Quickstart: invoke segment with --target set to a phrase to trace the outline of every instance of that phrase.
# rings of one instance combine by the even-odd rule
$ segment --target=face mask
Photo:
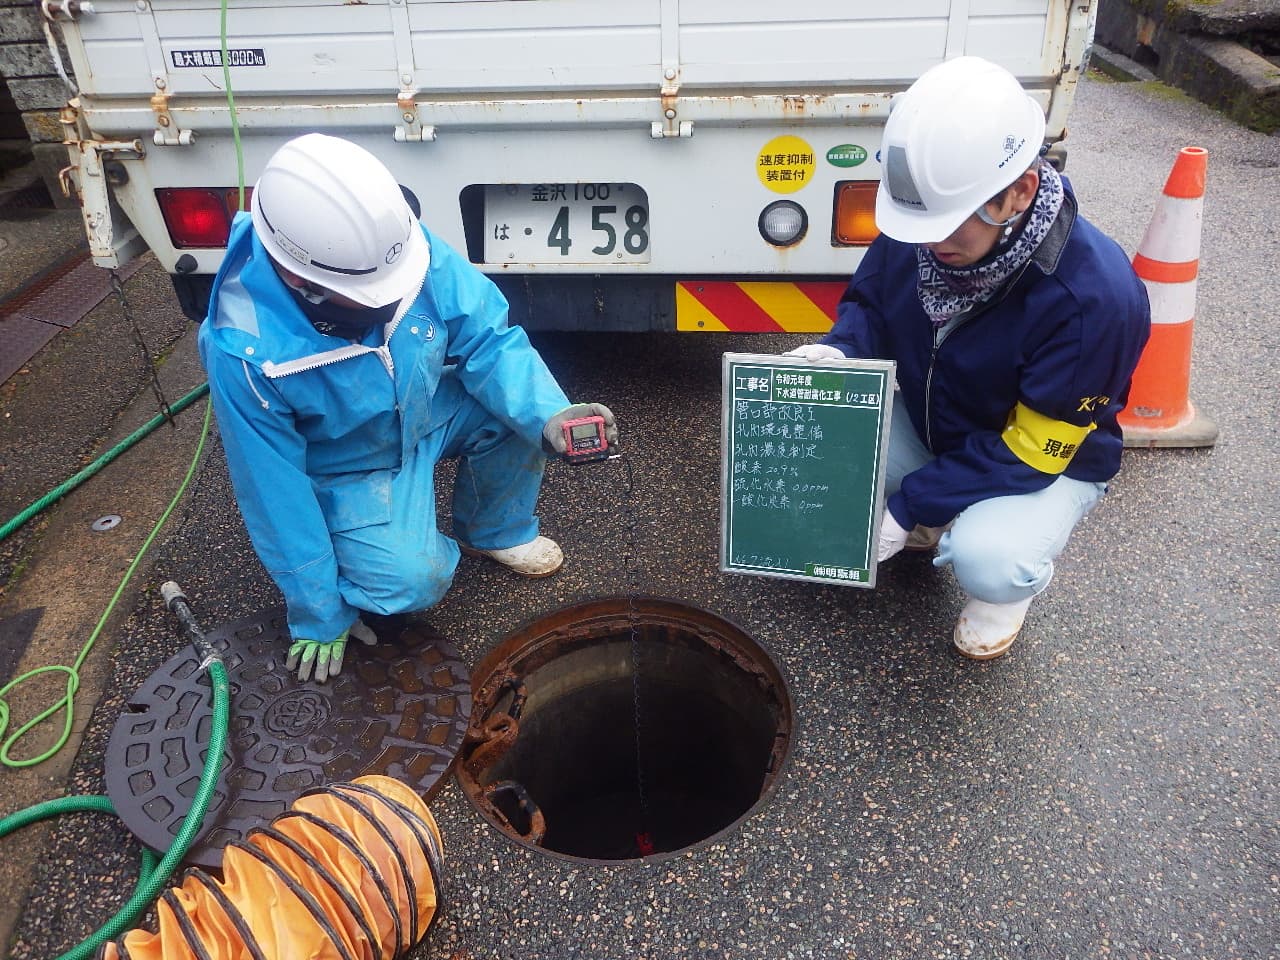
[[[291,289],[296,301],[315,329],[320,333],[351,340],[362,340],[369,331],[390,322],[394,317],[400,301],[396,301],[381,307],[373,308],[353,308],[339,306],[326,299],[315,303],[302,292]]]
[[[294,286],[286,281],[286,285],[297,294],[311,304],[315,305],[325,302],[330,299],[330,293],[322,288],[317,287],[305,281],[299,286]]]

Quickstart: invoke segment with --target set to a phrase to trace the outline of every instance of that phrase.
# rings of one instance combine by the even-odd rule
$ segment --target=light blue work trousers
[[[975,503],[960,513],[940,540],[933,564],[940,568],[950,563],[959,584],[969,596],[989,603],[1006,604],[1025,600],[1045,590],[1054,574],[1054,562],[1066,544],[1074,528],[1102,497],[1107,485],[1060,476],[1045,488],[1034,493],[996,497]],[[898,491],[903,477],[934,459],[916,433],[899,392],[895,392],[886,466],[885,498]]]
[[[433,400],[433,407],[455,410],[441,425],[424,437],[391,480],[391,521],[331,533],[339,570],[339,589],[346,602],[360,610],[384,615],[424,609],[437,603],[447,593],[460,557],[459,544],[438,530],[434,468],[441,459],[460,457],[452,495],[453,533],[461,543],[478,548],[497,549],[525,544],[538,536],[538,521],[534,514],[545,465],[544,453],[510,430],[461,389],[455,380],[446,376]]]

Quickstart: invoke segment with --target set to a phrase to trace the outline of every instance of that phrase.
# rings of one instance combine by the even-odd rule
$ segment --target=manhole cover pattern
[[[284,610],[231,624],[207,636],[224,657],[231,690],[231,714],[223,768],[199,837],[185,859],[208,869],[219,866],[224,845],[280,814],[305,790],[375,772],[398,778],[430,800],[450,772],[470,719],[472,700],[468,673],[453,647],[439,635],[417,625],[374,647],[348,644],[343,673],[325,685],[301,684],[283,667],[289,643]],[[201,670],[194,649],[187,647],[157,670],[132,697],[113,728],[107,750],[106,791],[124,823],[146,846],[165,851],[176,835],[198,787],[212,724],[212,700],[206,671]]]

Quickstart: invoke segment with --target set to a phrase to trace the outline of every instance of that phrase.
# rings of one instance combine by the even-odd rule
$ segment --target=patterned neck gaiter
[[[954,267],[944,264],[922,245],[917,245],[918,293],[922,305],[936,329],[957,315],[992,297],[1003,283],[1029,261],[1047,235],[1062,206],[1064,193],[1061,177],[1047,161],[1041,161],[1039,169],[1040,182],[1034,202],[1025,215],[1020,229],[1007,239],[1002,239],[988,256],[973,265]]]

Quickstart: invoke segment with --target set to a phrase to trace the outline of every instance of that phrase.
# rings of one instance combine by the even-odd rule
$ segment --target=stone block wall
[[[1100,0],[1096,34],[1097,42],[1150,68],[1163,81],[1218,109],[1245,126],[1266,133],[1280,132],[1280,54],[1271,52],[1280,48],[1280,0]]]
[[[65,84],[58,74],[44,34],[38,3],[33,0],[0,0],[0,75],[4,80],[14,105],[21,116],[22,126],[31,142],[32,155],[38,171],[56,202],[65,203],[57,182],[58,171],[67,164],[67,153],[61,142],[64,135],[59,120],[59,111],[70,95]]]

